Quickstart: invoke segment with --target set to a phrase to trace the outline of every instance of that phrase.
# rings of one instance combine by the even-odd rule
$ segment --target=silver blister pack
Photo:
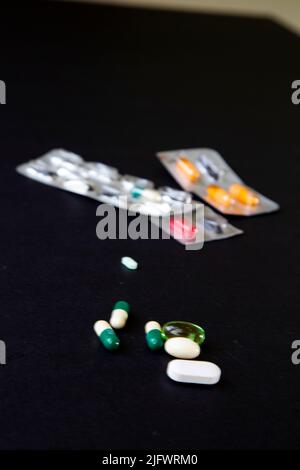
[[[117,169],[99,162],[88,162],[76,154],[60,149],[55,149],[36,159],[20,165],[17,168],[18,173],[45,184],[91,198],[103,203],[111,204],[116,207],[127,210],[132,213],[168,219],[168,226],[160,226],[164,232],[168,232],[179,242],[185,245],[192,245],[203,236],[205,241],[216,240],[231,237],[242,233],[242,231],[233,226],[223,217],[216,213],[210,208],[193,200],[188,192],[166,187],[155,189],[153,181],[130,175],[121,175]],[[183,207],[192,207],[184,221],[181,217]],[[179,236],[180,230],[185,236]],[[196,232],[198,239],[194,239]]]
[[[224,214],[249,216],[272,212],[279,209],[279,205],[275,202],[271,200],[247,186],[229,166],[217,151],[212,149],[200,148],[194,149],[185,149],[179,150],[158,152],[157,156],[161,162],[179,184],[184,190],[195,194]]]

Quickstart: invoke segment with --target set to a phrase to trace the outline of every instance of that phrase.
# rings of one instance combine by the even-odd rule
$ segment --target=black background
[[[34,4],[27,2],[26,7],[1,7],[0,54],[0,78],[7,84],[7,104],[0,107],[1,209],[1,307],[0,336],[7,344],[7,364],[0,367],[0,449],[135,449],[297,448],[299,444],[300,396],[300,368],[291,363],[291,341],[300,339],[298,270],[299,216],[299,108],[291,103],[291,81],[300,78],[300,39],[270,20],[139,10],[112,7],[65,4]],[[96,160],[118,167],[120,171],[150,178],[157,184],[177,186],[153,155],[158,150],[200,146],[216,148],[247,183],[281,204],[281,212],[249,219],[236,218],[231,221],[246,232],[241,237],[206,244],[200,252],[188,252],[174,241],[99,241],[96,236],[96,202],[51,188],[17,175],[14,166],[58,146],[81,154],[85,159]],[[218,363],[223,373],[221,382],[213,388],[172,383],[164,374],[169,358],[164,352],[153,353],[145,347],[143,324],[152,318],[161,322],[182,318],[200,323],[208,335],[200,358]],[[103,350],[91,326],[98,319],[108,319],[114,300],[129,300],[133,314],[121,334],[122,348],[114,355]],[[122,255],[132,255],[142,266],[138,272],[128,272],[119,264]]]

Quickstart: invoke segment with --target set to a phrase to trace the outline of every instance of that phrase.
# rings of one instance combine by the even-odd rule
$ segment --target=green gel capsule
[[[146,341],[148,346],[151,350],[155,350],[159,349],[163,346],[164,342],[161,332],[161,327],[159,323],[154,321],[150,321],[145,324]]]
[[[172,322],[165,323],[162,328],[162,333],[163,339],[167,340],[173,338],[178,337],[182,337],[190,339],[200,345],[204,342],[205,338],[205,332],[200,326],[193,323],[182,321],[170,321]]]

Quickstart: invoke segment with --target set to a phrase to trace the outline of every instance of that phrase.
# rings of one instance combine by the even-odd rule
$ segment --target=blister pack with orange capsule
[[[222,213],[227,214],[249,216],[271,212],[275,211],[279,209],[279,205],[246,185],[224,160],[219,153],[212,149],[200,148],[192,149],[158,152],[157,156],[161,162],[185,191],[192,192],[217,209]]]

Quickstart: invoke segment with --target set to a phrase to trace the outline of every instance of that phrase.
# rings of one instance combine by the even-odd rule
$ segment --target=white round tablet
[[[168,377],[177,382],[190,383],[211,385],[215,384],[220,381],[221,373],[221,369],[215,364],[210,362],[202,361],[180,360],[176,359],[169,362],[166,373],[167,373]]]

